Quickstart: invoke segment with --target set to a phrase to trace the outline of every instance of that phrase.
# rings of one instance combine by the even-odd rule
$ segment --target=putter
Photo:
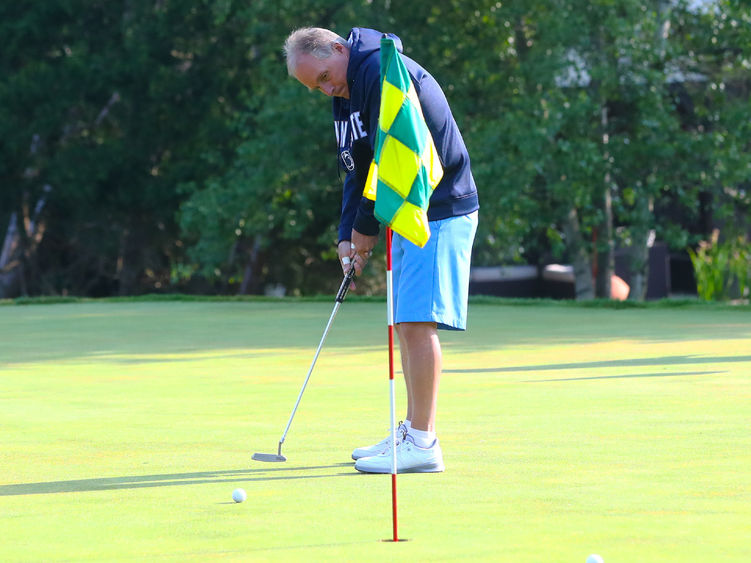
[[[276,454],[270,453],[254,453],[252,457],[253,460],[265,462],[282,462],[286,461],[286,457],[281,454],[281,450],[292,422],[317,360],[329,330],[340,306],[343,301],[354,278],[355,269],[353,265],[346,274],[343,280],[336,297],[335,305],[324,331],[323,335],[316,351],[312,362],[282,436],[278,444],[278,450]]]

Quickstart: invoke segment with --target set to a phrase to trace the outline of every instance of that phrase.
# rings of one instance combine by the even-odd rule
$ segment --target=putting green
[[[439,409],[439,431],[447,469],[446,473],[399,476],[400,535],[410,541],[397,544],[380,542],[391,535],[389,476],[360,475],[352,469],[351,449],[381,439],[387,431],[388,409],[384,304],[350,301],[340,310],[284,446],[285,464],[251,462],[252,452],[274,452],[334,303],[324,302],[100,302],[0,307],[0,561],[228,560],[233,561],[443,561],[584,562],[589,553],[600,553],[606,562],[751,561],[751,315],[746,311],[700,307],[613,310],[552,305],[528,306],[471,305],[468,333],[442,333],[445,359]],[[248,501],[235,505],[230,495],[237,486],[247,490]],[[403,385],[399,385],[398,404],[403,407]]]

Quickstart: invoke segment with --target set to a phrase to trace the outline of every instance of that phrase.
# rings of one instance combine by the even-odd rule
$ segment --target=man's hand
[[[347,240],[342,240],[338,246],[338,255],[341,266],[344,274],[348,272],[351,267],[351,265],[353,254],[351,247],[351,241]]]
[[[367,263],[378,240],[378,235],[370,236],[361,234],[353,229],[351,243],[351,249],[352,253],[351,258],[356,270],[356,274],[359,276]]]
[[[373,248],[377,242],[378,236],[368,236],[352,230],[352,241],[343,240],[338,244],[338,254],[342,269],[345,274],[350,268],[353,264],[358,277],[367,263]]]

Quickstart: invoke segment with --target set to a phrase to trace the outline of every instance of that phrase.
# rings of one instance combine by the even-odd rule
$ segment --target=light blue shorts
[[[435,322],[440,329],[465,330],[466,325],[471,253],[478,221],[477,211],[467,215],[429,222],[431,237],[422,249],[394,232],[392,240],[392,255],[394,314],[394,323],[411,322]]]

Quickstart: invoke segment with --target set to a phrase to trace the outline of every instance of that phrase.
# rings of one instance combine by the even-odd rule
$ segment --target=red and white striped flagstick
[[[398,543],[397,502],[397,489],[396,484],[397,470],[396,447],[396,426],[394,372],[394,328],[393,297],[392,254],[392,230],[386,227],[386,266],[387,300],[388,338],[389,377],[390,391],[390,426],[392,434],[391,438],[392,460],[391,480],[392,484],[392,511],[393,541]]]

